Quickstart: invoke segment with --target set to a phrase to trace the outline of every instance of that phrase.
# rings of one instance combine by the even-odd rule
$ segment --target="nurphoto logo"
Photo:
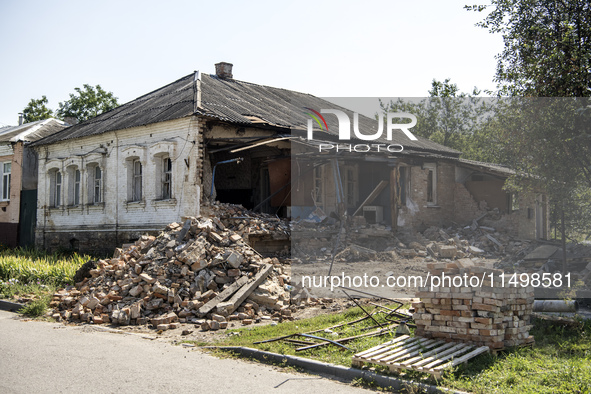
[[[322,114],[332,114],[336,116],[338,121],[338,132],[339,140],[344,141],[351,141],[351,122],[349,116],[343,111],[332,109],[321,109],[319,112],[311,108],[305,107],[309,112],[305,113],[311,117],[307,122],[307,140],[313,140],[314,122],[316,122],[321,130],[329,132],[328,124]],[[417,119],[415,115],[408,113],[388,113],[386,117],[386,140],[392,141],[393,131],[400,130],[411,140],[417,140],[417,138],[408,130],[417,124]],[[330,150],[356,152],[385,151],[394,153],[403,151],[403,146],[399,144],[336,144],[324,143],[326,144],[319,144],[319,152]],[[376,132],[372,134],[365,134],[360,132],[359,127],[359,113],[353,112],[353,132],[356,139],[364,141],[376,141],[383,137],[384,127],[384,118],[380,116],[378,120],[378,128]],[[412,121],[409,123],[394,123],[394,119],[400,119],[407,118]]]

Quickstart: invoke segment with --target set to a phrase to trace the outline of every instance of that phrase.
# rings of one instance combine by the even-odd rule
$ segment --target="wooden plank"
[[[352,216],[356,216],[363,208],[366,205],[371,204],[377,197],[385,187],[388,183],[388,181],[380,181],[380,182],[369,195],[362,203],[353,214]]]
[[[406,355],[404,358],[405,359],[421,354],[421,351],[425,349],[429,349],[433,347],[438,346],[445,343],[442,339],[437,341],[433,341],[432,343],[424,344],[423,345],[420,350],[416,350]],[[391,365],[398,366],[402,366],[402,358],[399,359],[395,361],[397,362],[392,362]],[[420,359],[424,357],[421,355],[417,358]]]
[[[417,341],[419,339],[415,338],[409,338],[409,339],[403,342],[382,348],[364,356],[364,358],[368,359],[372,359],[383,355],[388,352],[400,350],[403,346],[406,346]]]
[[[504,247],[501,243],[492,236],[490,234],[486,234],[486,237],[494,243],[500,248],[503,249]]]
[[[378,345],[364,351],[358,353],[353,356],[354,357],[360,357],[364,356],[364,355],[387,346],[410,338],[408,335],[403,335],[385,343],[380,345]]]
[[[466,362],[480,354],[491,351],[487,346],[476,347],[470,344],[451,342],[446,342],[440,339],[431,339],[419,337],[400,339],[397,343],[388,342],[359,353],[353,357],[353,365],[361,366],[365,363],[384,365],[389,367],[390,371],[412,370],[432,374],[436,379],[440,378],[445,369]]]
[[[491,350],[486,346],[482,346],[463,356],[445,364],[432,369],[436,371],[437,371],[445,369],[445,368],[454,366],[466,361],[483,353],[488,352]]]
[[[445,361],[452,358],[463,354],[473,348],[473,346],[467,345],[463,345],[462,343],[463,347],[462,348],[454,352],[443,357],[438,357],[437,360],[430,363],[419,368],[419,370],[426,371],[424,370],[429,370],[440,364]]]
[[[205,315],[215,308],[219,303],[224,301],[228,299],[244,285],[248,282],[248,276],[243,276],[240,278],[219,294],[197,310],[197,314],[201,317]]]
[[[403,362],[393,364],[395,365],[399,364],[402,367],[410,366],[412,364],[416,362],[424,359],[434,354],[436,354],[455,345],[455,343],[451,342],[447,343],[444,344],[444,345],[425,353],[421,354],[420,356],[414,357]]]
[[[407,335],[403,336],[399,337],[399,339],[387,342],[386,344],[380,345],[363,352],[362,352],[355,356],[371,357],[374,354],[378,354],[382,351],[387,351],[387,350],[400,345],[408,341],[412,341],[415,340]]]
[[[218,310],[222,310],[230,314],[234,312],[242,303],[267,277],[273,269],[273,264],[267,264],[261,268],[254,278],[250,280],[239,289],[234,295],[231,299],[226,302],[220,303],[216,306]]]
[[[464,344],[460,344],[456,343],[452,347],[440,353],[438,353],[434,356],[429,357],[419,361],[412,365],[413,368],[416,368],[435,360],[440,356],[444,356],[450,353],[452,353],[461,348],[464,347]]]
[[[384,358],[382,358],[382,361],[389,362],[393,360],[398,359],[410,353],[414,350],[416,349],[420,349],[426,341],[430,341],[428,339],[424,338],[423,339],[418,341],[414,345],[406,347],[392,354],[391,354]]]

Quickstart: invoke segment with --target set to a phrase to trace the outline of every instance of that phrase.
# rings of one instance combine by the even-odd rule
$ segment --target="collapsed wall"
[[[440,287],[421,287],[417,293],[421,301],[413,304],[415,309],[414,318],[417,327],[415,335],[429,338],[439,338],[449,341],[459,341],[488,346],[492,349],[501,349],[507,347],[533,343],[534,338],[528,334],[532,326],[530,322],[534,298],[534,288],[530,286],[525,287],[509,285],[510,277],[501,278],[502,271],[475,264],[471,259],[461,259],[451,263],[428,263],[429,274],[433,277],[447,278]]]

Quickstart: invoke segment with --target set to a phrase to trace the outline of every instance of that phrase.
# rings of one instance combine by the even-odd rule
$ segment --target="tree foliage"
[[[478,25],[504,37],[504,50],[497,57],[497,68],[495,76],[499,96],[511,96],[498,110],[496,120],[488,125],[487,139],[497,135],[503,148],[503,159],[522,174],[534,174],[550,197],[556,213],[555,218],[564,216],[571,231],[589,233],[591,226],[591,209],[588,198],[591,185],[591,104],[587,98],[591,95],[591,3],[587,0],[490,0],[490,6],[466,6],[468,10],[481,12],[490,11]],[[526,97],[537,97],[541,99],[531,100]]]
[[[504,51],[497,56],[497,69],[495,79],[498,84],[499,92],[504,95],[514,95],[548,97],[574,96],[578,97],[591,96],[591,3],[587,0],[491,0],[490,6],[466,6],[467,9],[481,12],[492,10],[478,25],[495,33],[502,34],[504,42]]]
[[[48,100],[44,94],[41,99],[31,99],[27,106],[23,110],[23,115],[25,124],[26,123],[47,119],[53,117],[53,111],[47,107]]]
[[[64,102],[59,102],[59,108],[56,112],[57,116],[62,119],[69,117],[75,118],[80,122],[87,120],[112,109],[118,106],[117,98],[110,92],[104,91],[100,85],[92,86],[84,83],[83,88],[75,88],[76,94],[70,94],[70,99]]]
[[[471,95],[460,91],[457,85],[449,80],[439,81],[434,79],[428,92],[430,97],[421,100],[411,99],[399,99],[386,103],[380,102],[381,108],[384,113],[391,112],[406,112],[414,114],[417,118],[417,125],[413,127],[413,133],[464,153],[464,157],[468,157],[477,160],[483,160],[483,153],[476,149],[474,132],[478,127],[477,125],[483,121],[486,110],[486,101],[475,97],[480,93],[475,87]]]

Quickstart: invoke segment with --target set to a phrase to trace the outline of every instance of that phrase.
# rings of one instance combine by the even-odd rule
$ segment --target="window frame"
[[[346,204],[347,208],[356,208],[358,204],[359,200],[359,173],[357,165],[353,164],[346,165],[340,165],[341,182],[342,182],[344,194],[344,201]]]
[[[47,176],[49,180],[49,187],[48,194],[49,198],[48,205],[49,208],[61,208],[63,200],[62,196],[63,188],[63,175],[59,168],[54,167],[47,172]],[[59,183],[58,180],[58,175],[59,177]]]
[[[88,205],[99,205],[104,203],[104,176],[105,178],[104,170],[99,164],[95,163],[90,163],[87,167],[87,186],[88,192],[87,199]],[[97,171],[100,171],[100,178],[97,178]],[[97,186],[98,188],[98,195],[97,192]]]
[[[81,183],[82,177],[81,172],[79,168],[75,168],[74,170],[73,195],[73,204],[74,206],[78,206],[80,205],[81,195]]]
[[[437,163],[426,163],[423,167],[427,172],[427,186],[425,199],[428,206],[436,206],[438,202],[437,189]]]
[[[161,157],[161,164],[162,168],[160,186],[161,184],[161,191],[160,195],[162,200],[168,200],[173,199],[172,186],[172,176],[173,178],[172,161],[170,156],[166,155]]]
[[[129,202],[138,202],[142,201],[143,197],[143,165],[140,159],[132,159],[131,162],[131,193]],[[139,165],[139,173],[135,170],[137,169],[136,165]]]
[[[323,164],[314,168],[313,173],[313,192],[312,194],[313,200],[316,206],[323,207],[324,205],[325,184],[324,177],[324,169],[325,165]]]
[[[82,174],[80,168],[76,165],[71,165],[66,168],[65,174],[67,178],[66,189],[67,194],[64,197],[64,201],[68,207],[77,207],[81,205],[81,200],[82,196],[81,192],[82,180]]]
[[[0,183],[0,201],[10,201],[11,183],[11,173],[12,161],[7,161],[5,162],[1,162],[1,166],[0,170],[1,174]],[[8,164],[9,168],[8,172],[5,171],[5,167],[6,167]]]

